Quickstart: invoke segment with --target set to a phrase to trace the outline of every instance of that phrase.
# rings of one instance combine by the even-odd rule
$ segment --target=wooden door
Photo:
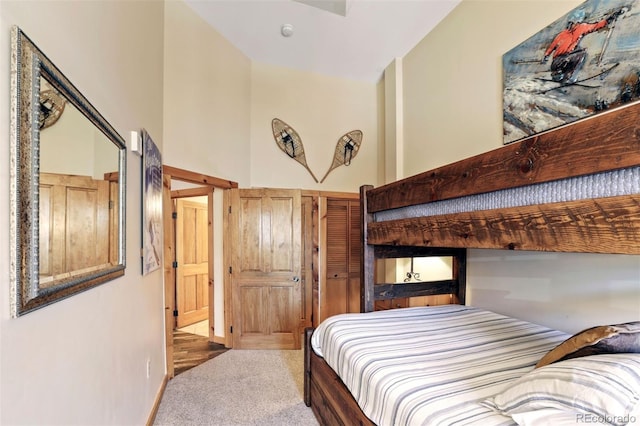
[[[90,272],[113,264],[118,260],[113,258],[114,251],[110,249],[110,242],[118,235],[114,228],[110,229],[110,214],[115,204],[110,198],[110,182],[105,180],[96,180],[88,176],[67,175],[47,173],[42,172],[40,176],[40,227],[39,231],[40,269],[41,286],[44,287],[54,280],[78,272]]]
[[[234,349],[300,349],[301,339],[300,321],[301,307],[300,279],[301,275],[301,195],[299,190],[253,189],[232,189],[231,194],[230,230],[232,306],[233,312],[232,334]]]
[[[320,284],[319,313],[318,323],[333,315],[350,312],[360,312],[360,253],[361,249],[360,234],[360,223],[359,200],[330,199],[320,198],[321,231],[321,250],[324,261],[322,269],[323,271]]]
[[[208,204],[184,199],[176,199],[176,293],[177,327],[180,328],[207,319],[209,311],[209,296],[208,234]]]

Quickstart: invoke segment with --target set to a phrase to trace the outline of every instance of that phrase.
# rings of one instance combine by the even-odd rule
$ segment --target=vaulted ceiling
[[[458,4],[460,0],[186,0],[192,9],[241,51],[254,61],[333,76],[363,81],[376,82],[382,75],[384,70],[394,59],[405,55]]]

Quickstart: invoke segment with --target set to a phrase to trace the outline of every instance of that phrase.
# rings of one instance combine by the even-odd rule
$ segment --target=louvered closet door
[[[361,246],[359,232],[359,202],[351,200],[336,200],[328,199],[324,205],[326,211],[324,237],[325,270],[324,279],[320,291],[320,321],[330,316],[342,313],[360,311],[360,284],[359,267]]]

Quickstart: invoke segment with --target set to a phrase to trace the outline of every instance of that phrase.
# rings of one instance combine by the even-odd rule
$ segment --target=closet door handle
[[[299,280],[301,279],[297,276],[294,276],[292,279],[292,281],[297,282],[301,281]]]

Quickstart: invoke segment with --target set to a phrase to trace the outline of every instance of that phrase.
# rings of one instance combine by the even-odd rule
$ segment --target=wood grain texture
[[[363,242],[361,255],[362,259],[360,263],[361,272],[361,280],[360,284],[361,288],[361,312],[372,312],[375,308],[374,286],[375,282],[375,251],[374,246],[369,243],[369,227],[373,220],[373,214],[369,212],[368,193],[372,190],[373,186],[365,185],[360,188],[360,205],[361,237]]]
[[[88,176],[64,175],[48,173],[40,173],[40,239],[40,284],[43,289],[58,279],[71,278],[81,273],[101,269],[109,266],[113,260],[112,249],[108,244],[118,238],[117,228],[110,228],[111,222],[110,182],[102,180],[95,180]]]
[[[179,374],[205,362],[227,351],[224,345],[209,342],[207,337],[188,333],[176,329],[173,333],[173,363],[175,375]]]
[[[361,250],[359,201],[355,200],[319,197],[320,239],[321,277],[319,287],[319,322],[333,315],[350,312],[360,312],[360,270]]]
[[[310,380],[310,398],[312,402],[311,406],[314,414],[321,424],[326,425],[343,425],[347,426],[364,425],[374,426],[374,424],[361,410],[341,380],[326,363],[323,359],[314,354],[311,354],[311,366],[313,373]]]
[[[209,213],[207,204],[181,198],[176,200],[176,214],[175,223],[176,247],[180,248],[176,254],[177,265],[176,270],[176,301],[178,313],[177,324],[178,328],[205,320],[209,317],[209,228]]]
[[[163,165],[163,174],[167,174],[178,180],[191,183],[208,185],[213,187],[225,189],[237,188],[239,183],[229,180],[227,180],[194,172],[166,165]]]
[[[231,190],[230,230],[231,262],[231,284],[233,311],[233,348],[238,349],[299,349],[301,345],[299,328],[302,302],[300,281],[301,263],[301,203],[300,190],[257,189]]]
[[[368,244],[429,246],[440,247],[483,248],[542,251],[640,254],[640,194],[633,195],[500,209],[381,222],[368,224]]]
[[[640,165],[640,103],[625,108],[597,115],[592,118],[475,156],[398,181],[368,191],[368,212],[373,213],[384,210],[527,185]]]
[[[454,280],[439,280],[441,281],[420,282],[394,283],[376,284],[374,292],[376,300],[384,300],[408,297],[437,295],[446,294],[455,294],[458,290],[458,283]]]
[[[381,234],[381,224],[373,221],[373,215],[368,212],[368,196],[372,186],[363,186],[360,190],[361,201],[360,205],[361,237],[363,241],[361,256],[361,312],[369,312],[379,309],[405,306],[409,301],[399,300],[404,298],[451,294],[455,302],[464,304],[466,297],[466,251],[465,246],[457,246],[418,244],[411,245],[411,241],[402,242],[398,239],[388,239],[385,243],[375,239]],[[429,257],[427,256],[452,257],[453,261],[452,270],[452,280],[423,282],[406,286],[390,284],[376,284],[374,271],[376,259],[385,259],[419,257]],[[384,305],[383,301],[388,301],[388,306]]]

